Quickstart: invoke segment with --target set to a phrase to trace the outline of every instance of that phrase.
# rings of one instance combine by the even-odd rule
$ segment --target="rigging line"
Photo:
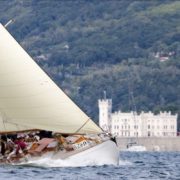
[[[14,19],[10,19],[4,26],[5,28],[9,26],[7,25],[9,25],[15,21]]]
[[[31,128],[27,125],[22,124],[24,125],[20,124],[22,122],[16,123],[6,120],[6,122],[10,124],[22,126],[26,128]],[[44,119],[42,120],[47,119],[51,119],[49,118],[29,118],[32,119]],[[54,124],[57,125],[58,127],[58,124]],[[21,118],[24,119],[26,118]],[[47,125],[46,123],[45,125]]]
[[[129,69],[128,78],[128,88],[131,101],[130,99],[131,103],[132,101],[132,108],[134,113],[134,111],[137,112],[136,103],[135,102],[134,93],[133,89],[134,89],[132,80],[131,79],[132,75]]]
[[[14,124],[14,125],[18,125],[18,123],[14,123],[10,121],[8,121],[7,117],[4,112],[3,113],[1,108],[0,115],[2,117],[2,121],[4,126],[5,131],[6,130],[5,123]]]
[[[18,131],[19,130],[21,129],[19,127],[18,124],[15,124],[15,125]]]
[[[5,114],[6,113],[0,112],[0,116],[1,115],[4,128],[4,131],[7,132],[8,132],[5,124],[6,123],[8,122],[7,117]],[[7,133],[5,133],[6,139],[8,139]],[[17,128],[18,130],[18,127]]]
[[[135,134],[136,132],[135,136],[137,139],[138,133],[137,126],[138,128],[137,124],[137,120],[136,115],[137,115],[137,111],[134,95],[134,91],[133,91],[134,89],[132,79],[132,71],[130,71],[129,67],[128,69],[128,80],[129,78],[128,83],[128,87],[130,98],[129,96],[129,101],[133,102],[132,103],[132,107],[133,115],[135,125],[134,129],[135,127]]]
[[[6,125],[4,124],[5,122],[16,126],[17,128],[17,130],[21,130],[19,126],[21,126],[25,128],[30,128],[26,125],[20,125],[22,124],[12,122],[7,120],[7,117],[5,121],[3,119],[3,124]],[[5,127],[5,132],[7,130]]]
[[[13,123],[9,121],[8,120],[6,116],[4,115],[3,119],[3,123],[5,131],[7,131],[6,127],[5,126],[5,122],[11,124],[15,125],[17,128],[17,130],[20,130],[19,125],[18,123]],[[24,127],[26,127],[25,125]],[[4,119],[4,117],[5,117],[5,118]]]
[[[5,132],[6,130],[6,128],[4,118],[5,118],[4,113],[3,115],[1,111],[2,120]]]
[[[78,133],[89,121],[90,119],[89,117],[86,122],[85,120],[85,122],[80,128],[76,130],[74,134]]]

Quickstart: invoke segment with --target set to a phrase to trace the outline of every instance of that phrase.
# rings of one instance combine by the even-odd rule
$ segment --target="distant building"
[[[160,113],[156,115],[151,112],[140,112],[142,113],[138,114],[135,112],[123,112],[119,111],[112,113],[112,100],[110,99],[102,99],[98,101],[99,107],[99,124],[101,128],[113,134],[114,135],[121,137],[173,137],[177,136],[177,114],[172,116],[171,112],[160,112]]]
[[[168,52],[164,53],[166,52],[160,51],[162,52],[157,52],[152,55],[161,62],[167,61],[168,60],[175,55],[175,52],[174,51]]]

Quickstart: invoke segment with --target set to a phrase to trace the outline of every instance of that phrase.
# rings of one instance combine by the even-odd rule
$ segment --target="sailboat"
[[[86,147],[82,146],[82,141],[80,145],[78,143],[74,144],[75,149],[73,151],[61,152],[61,150],[55,153],[53,151],[48,153],[48,157],[54,161],[58,159],[63,160],[65,165],[67,160],[68,162],[75,160],[77,164],[83,161],[88,161],[87,165],[94,163],[93,165],[111,164],[116,165],[118,162],[119,153],[116,145],[109,136],[105,135],[101,128],[94,123],[91,118],[86,115],[51,79],[36,63],[18,43],[11,35],[1,23],[0,25],[0,110],[1,114],[0,123],[0,134],[13,134],[38,130],[42,130],[54,132],[71,136],[94,136],[100,138],[99,142],[92,145],[87,140]],[[43,156],[39,156],[33,157],[34,162],[40,160],[45,157]],[[32,157],[26,156],[26,162],[32,161]]]
[[[131,83],[131,79],[129,73],[128,75],[128,89],[131,101],[132,101],[133,109],[133,113],[134,125],[136,128],[134,134],[135,132],[135,137],[134,139],[130,139],[130,140],[127,144],[127,149],[124,151],[135,152],[139,152],[146,151],[146,147],[142,145],[139,144],[138,139],[137,121],[136,116],[137,118],[137,109],[135,103],[133,88],[133,84]]]

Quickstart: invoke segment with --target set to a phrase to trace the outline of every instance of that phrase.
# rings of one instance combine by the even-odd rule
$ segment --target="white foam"
[[[119,166],[132,166],[134,164],[132,162],[124,160],[120,160],[119,158]]]
[[[147,151],[146,147],[144,146],[138,145],[134,145],[132,146],[125,150],[125,151],[134,152],[142,152]]]
[[[75,155],[73,155],[65,159],[62,159],[58,158],[58,154],[57,156],[52,156],[52,154],[47,155],[37,159],[29,159],[27,163],[24,163],[24,165],[31,165],[45,167],[73,167],[92,166],[111,165],[117,165],[118,163],[118,159],[119,153],[116,146],[115,145],[112,141],[106,141],[106,142],[84,151]]]
[[[79,160],[81,159],[74,157],[75,158],[70,158],[65,160],[59,159],[55,160],[50,158],[51,157],[44,157],[44,158],[28,161],[29,162],[18,164],[21,165],[33,166],[48,167],[76,167],[93,166],[100,166],[108,164],[106,163],[108,162],[104,162],[103,158],[102,161],[93,161],[86,159]],[[124,160],[119,159],[118,166],[132,166],[133,164],[132,162]]]
[[[25,163],[21,163],[20,165],[28,165],[32,166],[49,167],[75,167],[92,166],[99,166],[107,164],[107,162],[105,162],[102,158],[102,161],[97,161],[90,159],[80,159],[75,157],[63,160],[61,159],[57,159],[57,160],[49,158],[49,157],[44,158],[31,160]]]

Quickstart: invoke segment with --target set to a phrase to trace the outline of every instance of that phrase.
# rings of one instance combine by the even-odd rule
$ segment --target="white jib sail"
[[[31,129],[40,129],[59,132],[64,133],[76,133],[78,130],[78,133],[98,133],[103,131],[78,107],[72,101],[44,72],[32,59],[8,32],[0,23],[0,112],[4,115],[4,119],[0,121],[0,132],[15,131]]]

